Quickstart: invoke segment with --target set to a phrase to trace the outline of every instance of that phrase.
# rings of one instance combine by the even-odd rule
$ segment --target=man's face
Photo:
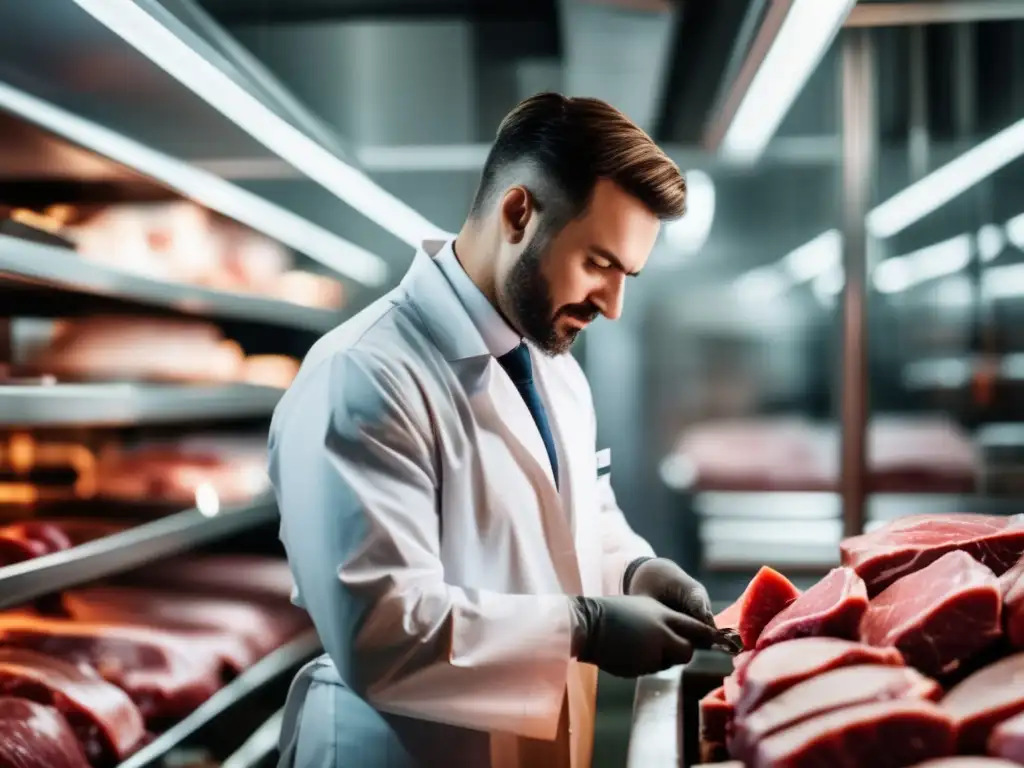
[[[639,201],[610,181],[600,180],[595,188],[590,205],[583,215],[549,237],[531,226],[532,235],[517,259],[498,281],[499,308],[524,335],[549,354],[556,355],[568,351],[578,334],[599,314],[614,320],[621,315],[626,277],[638,274],[646,263],[658,235],[660,221]]]

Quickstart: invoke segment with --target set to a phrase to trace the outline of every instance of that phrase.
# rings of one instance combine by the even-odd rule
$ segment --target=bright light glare
[[[681,218],[666,225],[665,236],[673,255],[687,255],[695,253],[703,246],[709,235],[715,215],[716,192],[714,183],[708,174],[700,170],[689,170],[685,175],[687,190],[687,213]]]
[[[270,150],[365,216],[409,245],[418,246],[423,239],[435,237],[446,238],[447,233],[429,222],[416,211],[386,191],[361,172],[346,163],[272,111],[132,1],[128,0],[74,0],[78,5]]]
[[[834,269],[841,263],[842,251],[842,241],[841,234],[838,230],[833,229],[822,234],[787,255],[783,260],[785,267],[797,282],[805,282]]]
[[[1008,221],[1005,227],[1006,235],[1009,241],[1018,249],[1024,249],[1024,214],[1021,214]]]
[[[768,52],[757,71],[724,136],[721,149],[723,155],[740,161],[753,162],[759,158],[811,74],[815,69],[848,15],[856,0],[794,0]]]
[[[980,228],[977,234],[977,240],[980,258],[985,262],[989,262],[997,258],[1002,252],[1006,243],[1006,238],[1001,228],[993,224],[986,224]]]
[[[891,258],[878,265],[873,274],[873,278],[876,289],[883,293],[893,293],[905,290],[920,283],[959,271],[969,264],[971,256],[971,237],[967,233],[902,256]]]
[[[220,502],[219,495],[214,487],[208,483],[202,483],[196,488],[195,497],[195,501],[196,507],[201,514],[206,517],[214,517],[220,512]]]
[[[770,300],[783,295],[792,285],[790,280],[779,270],[772,266],[752,270],[739,277],[734,284],[734,289],[741,300],[752,302]]]
[[[968,150],[950,162],[927,175],[878,206],[867,215],[867,226],[873,236],[883,239],[893,236],[933,212],[1020,156],[1024,153],[1024,120],[1020,120]]]

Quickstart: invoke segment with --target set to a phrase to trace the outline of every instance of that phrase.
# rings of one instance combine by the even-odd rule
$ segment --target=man
[[[631,530],[619,509],[596,449],[596,426],[588,383],[568,350],[579,332],[599,314],[613,320],[620,315],[626,281],[642,271],[663,220],[683,215],[686,186],[677,168],[637,126],[604,102],[543,94],[522,102],[502,121],[467,221],[453,242],[425,242],[399,287],[318,341],[274,414],[270,443],[272,476],[281,512],[281,534],[296,581],[297,599],[310,613],[327,653],[300,673],[289,696],[282,737],[282,766],[305,768],[403,766],[585,768],[590,764],[597,667],[622,677],[649,673],[689,660],[693,647],[710,644],[714,627],[705,590],[672,562],[655,558],[651,547]]]

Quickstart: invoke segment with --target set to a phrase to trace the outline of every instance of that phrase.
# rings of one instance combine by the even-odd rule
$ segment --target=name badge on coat
[[[611,469],[611,454],[610,449],[604,449],[596,452],[596,456],[597,478],[602,478],[610,475]]]

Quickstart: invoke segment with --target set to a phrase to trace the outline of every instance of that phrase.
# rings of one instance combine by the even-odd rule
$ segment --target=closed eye
[[[592,256],[590,260],[593,265],[599,269],[607,269],[613,266],[612,262],[608,259],[600,256],[594,255],[596,256]]]

